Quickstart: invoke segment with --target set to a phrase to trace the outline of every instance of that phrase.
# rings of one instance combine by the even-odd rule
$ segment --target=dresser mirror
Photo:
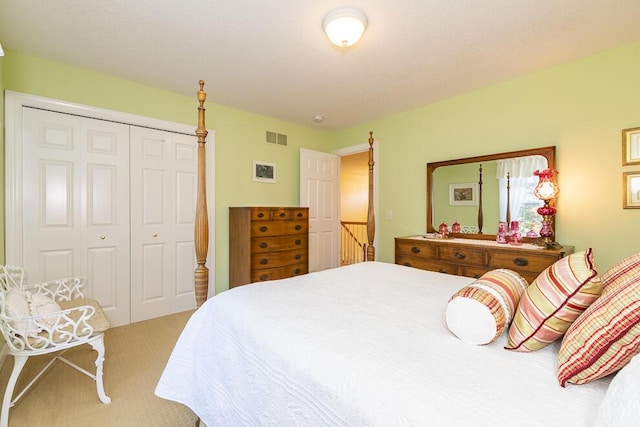
[[[529,234],[524,241],[535,241],[533,234],[539,231],[542,219],[535,210],[544,203],[529,192],[537,183],[537,178],[533,176],[533,170],[549,168],[555,169],[555,146],[545,147],[427,163],[427,233],[437,233],[440,224],[444,222],[450,228],[456,221],[460,226],[461,233],[449,233],[453,237],[461,237],[479,239],[495,239],[500,221],[518,221],[523,235]]]

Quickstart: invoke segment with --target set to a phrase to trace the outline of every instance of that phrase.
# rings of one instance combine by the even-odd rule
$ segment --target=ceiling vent
[[[287,146],[287,135],[277,133],[268,131],[266,131],[266,142],[269,143],[278,145]]]

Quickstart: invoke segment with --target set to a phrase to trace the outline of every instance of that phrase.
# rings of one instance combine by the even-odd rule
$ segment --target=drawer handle
[[[301,228],[301,224],[300,226],[299,224],[295,226],[295,230],[301,230],[302,226]]]
[[[438,272],[443,273],[447,273],[446,269],[442,268],[438,270],[440,271]]]
[[[418,253],[420,252],[420,248],[414,246],[414,247],[411,248],[411,252],[414,253]]]
[[[259,276],[259,279],[262,281],[264,281],[268,280],[268,276],[267,274],[263,274]]]
[[[259,261],[259,263],[263,265],[264,265],[268,263],[268,259],[264,258]]]
[[[456,252],[454,255],[456,259],[462,260],[466,258],[466,255],[464,253],[460,252]]]
[[[303,216],[302,212],[298,212],[297,215],[297,217],[301,218]]]
[[[523,258],[516,258],[512,261],[518,266],[523,267],[528,265],[529,263],[527,259]]]
[[[259,246],[263,249],[264,249],[268,247],[268,243],[266,242],[261,242]]]
[[[281,212],[279,216],[282,218],[285,217],[286,214],[283,212]]]
[[[301,244],[301,240],[300,239],[296,239],[294,243],[297,245],[300,245]]]
[[[260,218],[263,218],[264,217],[264,213],[260,212],[260,214],[259,212],[257,216]]]
[[[301,270],[298,268],[297,267],[294,271],[295,274],[300,274]]]
[[[481,276],[480,274],[476,274],[472,277],[475,279],[479,279]]]
[[[263,226],[258,229],[262,232],[264,232],[268,231],[268,227],[267,226]]]
[[[302,259],[300,258],[302,257],[301,254],[296,254],[295,257],[296,260]]]
[[[406,262],[402,265],[410,267],[412,266],[410,262]]]

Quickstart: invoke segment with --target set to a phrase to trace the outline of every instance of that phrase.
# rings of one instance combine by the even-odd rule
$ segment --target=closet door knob
[[[156,234],[155,232],[153,235],[154,238],[158,236],[157,232]]]
[[[105,240],[106,238],[106,236],[105,235],[101,235],[100,238],[101,240]]]

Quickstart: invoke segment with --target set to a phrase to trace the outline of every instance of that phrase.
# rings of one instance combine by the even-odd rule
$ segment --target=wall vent
[[[266,131],[266,142],[269,143],[278,145],[287,146],[287,135],[277,133],[268,131]]]

